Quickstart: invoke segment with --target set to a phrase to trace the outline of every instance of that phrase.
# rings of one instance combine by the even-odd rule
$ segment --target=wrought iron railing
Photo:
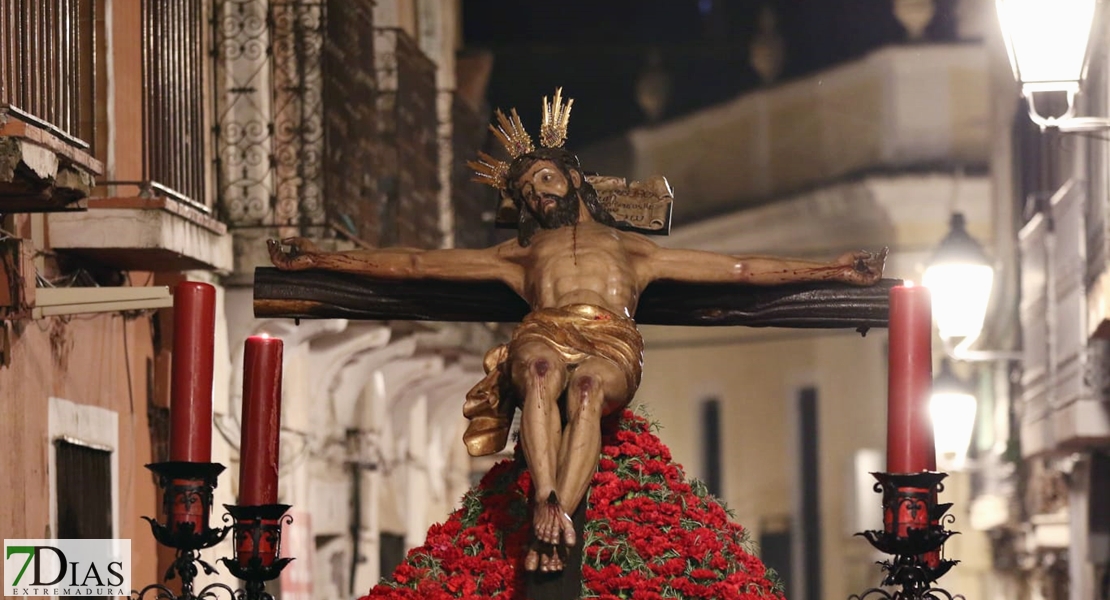
[[[95,21],[96,8],[95,0],[0,0],[0,107],[6,106],[23,118],[34,121],[75,145],[91,151],[95,136],[95,77],[96,54]]]
[[[206,146],[208,139],[205,129],[204,95],[205,63],[204,27],[204,0],[143,0],[141,4],[142,35],[143,125],[143,180],[159,192],[207,212]]]
[[[271,49],[268,4],[265,0],[216,0],[214,4],[213,52],[215,100],[216,184],[217,206],[224,217],[232,227],[275,224],[271,142],[273,126],[272,113],[272,95],[267,87],[270,73]]]
[[[400,243],[434,248],[439,245],[438,166],[435,65],[402,30],[373,28],[373,1],[361,0],[215,0],[214,33],[218,202],[231,227],[293,227],[303,235],[329,235],[337,231],[373,245]]]
[[[322,107],[322,56],[327,9],[322,1],[294,0],[272,0],[269,5],[271,27],[273,94],[273,119],[274,193],[276,197],[276,216],[280,224],[324,225],[326,221],[322,176],[322,159],[324,152],[324,137]]]
[[[221,212],[232,227],[274,226],[303,228],[325,226],[327,222],[323,194],[324,121],[322,117],[322,57],[328,8],[320,0],[214,0],[213,53],[215,72],[216,195]]]

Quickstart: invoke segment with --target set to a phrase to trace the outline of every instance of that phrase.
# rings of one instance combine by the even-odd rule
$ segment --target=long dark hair
[[[563,148],[540,148],[515,158],[510,165],[507,176],[510,197],[519,211],[518,242],[521,246],[528,246],[532,237],[541,227],[524,201],[521,190],[517,183],[520,177],[538,161],[551,161],[564,174],[572,191],[579,194],[589,213],[595,221],[613,227],[617,226],[616,221],[600,202],[596,191],[586,179],[577,156]],[[573,187],[572,172],[577,172],[581,182],[577,188]]]

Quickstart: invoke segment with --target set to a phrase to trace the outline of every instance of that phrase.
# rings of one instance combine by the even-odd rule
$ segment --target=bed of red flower
[[[602,456],[587,499],[581,596],[585,598],[699,598],[732,599],[782,598],[781,585],[756,556],[743,528],[730,520],[729,512],[696,481],[688,481],[647,420],[628,411],[603,432]],[[386,599],[489,598],[524,599],[523,557],[530,539],[530,513],[528,500],[533,488],[518,446],[515,458],[498,463],[463,499],[462,506],[443,523],[431,527],[424,545],[412,550],[391,577],[372,589],[363,600]]]

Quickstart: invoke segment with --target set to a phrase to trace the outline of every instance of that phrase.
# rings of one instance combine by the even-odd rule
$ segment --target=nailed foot
[[[569,547],[574,545],[576,541],[574,528],[572,520],[563,509],[555,492],[551,491],[545,501],[537,501],[534,508],[533,528],[535,537],[537,541],[552,545],[562,544]]]

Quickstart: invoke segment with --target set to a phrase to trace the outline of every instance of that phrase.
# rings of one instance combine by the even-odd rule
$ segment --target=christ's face
[[[568,176],[558,165],[548,160],[538,160],[516,181],[516,187],[525,206],[533,215],[542,227],[550,229],[576,223],[578,219],[578,188],[580,184],[580,176],[575,171]]]

